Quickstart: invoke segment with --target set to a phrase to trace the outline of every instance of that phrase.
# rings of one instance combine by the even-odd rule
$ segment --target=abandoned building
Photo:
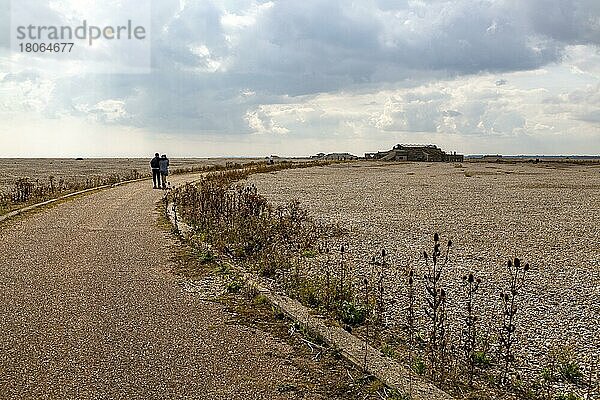
[[[499,155],[483,155],[481,158],[481,160],[485,161],[496,162],[502,161],[503,156],[498,154]]]
[[[331,153],[327,154],[323,153],[319,153],[310,157],[312,158],[311,159],[317,160],[340,161],[357,160],[360,158],[356,156],[349,153]]]
[[[464,162],[464,156],[456,153],[448,154],[435,145],[415,146],[411,146],[398,144],[391,149],[392,150],[382,152],[372,153],[365,153],[365,159],[370,160],[393,161],[417,161],[440,162]]]

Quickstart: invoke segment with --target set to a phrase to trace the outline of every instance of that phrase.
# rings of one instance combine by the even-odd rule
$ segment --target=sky
[[[388,149],[395,144],[435,144],[447,150],[465,154],[561,154],[600,155],[600,0],[463,0],[451,1],[387,0],[217,1],[203,0],[28,0],[0,1],[0,157],[140,157],[159,151],[172,157],[241,156],[301,156],[324,152],[350,152],[356,154]],[[19,53],[14,47],[15,22],[27,20],[71,24],[84,19],[117,25],[128,18],[147,27],[148,37],[141,43],[125,42],[123,48],[114,48],[101,41],[76,53],[51,56]],[[35,4],[25,16],[17,8],[24,4]]]

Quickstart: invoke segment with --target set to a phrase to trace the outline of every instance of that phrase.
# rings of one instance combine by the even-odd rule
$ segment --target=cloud
[[[125,103],[121,100],[104,100],[91,106],[87,105],[78,105],[77,110],[85,114],[94,121],[107,123],[118,122],[124,123],[127,119],[127,113],[125,109]]]
[[[434,135],[461,136],[463,142],[481,143],[491,139],[547,135],[562,131],[564,144],[568,148],[570,137],[566,134],[576,128],[584,129],[591,134],[600,135],[599,130],[588,124],[594,122],[598,114],[597,86],[590,86],[583,89],[574,89],[551,96],[549,90],[542,88],[522,88],[512,85],[496,85],[496,79],[488,74],[435,82],[417,87],[368,92],[350,96],[345,93],[332,93],[297,98],[298,102],[293,104],[261,106],[260,110],[267,115],[271,123],[289,129],[289,135],[309,136],[302,131],[304,126],[318,127],[319,132],[329,135],[343,135],[350,140],[367,135],[375,136],[376,132],[387,133],[390,138],[400,135],[411,135],[414,141]],[[524,80],[523,73],[506,74],[511,81]],[[552,72],[548,78],[551,82],[560,76],[560,72]]]
[[[42,79],[35,73],[30,71],[25,71],[21,73],[7,73],[0,82],[0,115],[5,119],[17,114],[44,114],[51,102],[52,94],[55,84],[52,80]]]
[[[526,2],[519,2],[519,7],[523,7],[528,20],[534,32],[564,43],[571,44],[600,44],[600,3],[595,0],[530,0]]]
[[[187,141],[196,136],[219,136],[233,141],[255,136],[333,141],[393,140],[413,134],[412,141],[430,135],[459,144],[477,137],[510,137],[570,132],[577,126],[597,133],[598,88],[593,84],[599,77],[600,3],[594,0],[533,0],[526,2],[514,0],[402,1],[372,0],[349,2],[341,0],[259,1],[152,0],[152,72],[133,75],[80,73],[74,65],[64,74],[64,66],[43,61],[12,72],[16,57],[0,51],[0,111],[5,115],[29,111],[45,118],[79,118],[99,124],[121,125],[150,132],[167,132]],[[68,11],[70,2],[54,1]]]
[[[283,127],[274,121],[274,118],[279,114],[274,107],[264,106],[260,106],[258,110],[247,112],[245,118],[249,126],[253,131],[254,133],[261,134],[285,134],[289,132],[289,129]]]

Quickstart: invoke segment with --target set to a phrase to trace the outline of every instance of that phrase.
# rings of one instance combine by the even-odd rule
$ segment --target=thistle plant
[[[331,273],[330,250],[328,245],[325,243],[319,246],[319,253],[325,257],[324,263],[325,279],[324,301],[324,305],[326,310],[331,310],[333,302],[333,291]]]
[[[347,285],[347,280],[346,261],[345,257],[346,253],[346,245],[342,244],[339,251],[340,257],[339,262],[339,266],[338,271],[339,269],[338,293],[341,294],[345,292]]]
[[[462,335],[462,346],[467,365],[468,384],[472,387],[476,360],[475,356],[477,339],[477,326],[478,318],[475,312],[475,307],[476,295],[480,285],[481,281],[478,277],[477,280],[472,272],[462,277],[462,283],[463,289],[466,297],[465,306],[465,314]]]
[[[354,290],[352,280],[350,265],[347,259],[348,245],[346,244],[340,244],[339,257],[337,270],[339,275],[338,277],[337,288],[335,294],[335,299],[338,306],[341,304],[354,302],[353,296]]]
[[[446,335],[446,292],[441,286],[441,280],[443,269],[447,265],[449,258],[449,253],[452,243],[449,239],[445,252],[442,254],[440,239],[438,233],[434,233],[434,245],[431,257],[427,252],[423,252],[427,272],[424,276],[426,295],[425,313],[429,320],[429,331],[428,344],[432,378],[437,380],[438,376],[438,367],[445,357],[447,340]]]
[[[375,283],[375,303],[374,307],[375,321],[378,327],[382,328],[385,327],[385,279],[387,270],[389,266],[388,255],[385,249],[381,249],[377,256],[373,256],[370,263],[371,267],[371,273],[372,279]]]
[[[406,327],[408,335],[409,359],[411,363],[413,363],[414,355],[414,348],[415,340],[414,336],[416,332],[416,316],[415,311],[416,303],[414,275],[414,270],[411,268],[407,268],[406,276],[407,274],[407,297],[406,318]],[[409,393],[412,394],[412,373],[409,376]]]
[[[515,353],[514,346],[517,340],[515,333],[517,329],[516,324],[516,316],[518,312],[518,300],[521,294],[521,290],[525,284],[525,279],[526,275],[529,270],[529,264],[521,265],[520,258],[514,258],[514,261],[510,260],[506,263],[509,276],[508,284],[508,288],[500,294],[502,309],[502,323],[499,336],[500,340],[500,355],[502,360],[501,381],[502,384],[507,384],[515,363]]]

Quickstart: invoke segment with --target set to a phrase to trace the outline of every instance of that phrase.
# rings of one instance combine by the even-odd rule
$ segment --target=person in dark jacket
[[[150,163],[152,171],[153,183],[153,188],[156,189],[160,188],[161,184],[160,165],[160,158],[159,153],[155,153],[155,157],[152,159]]]
[[[167,187],[167,177],[169,173],[169,160],[166,155],[162,155],[159,161],[159,169],[162,180],[162,189],[166,189]]]

